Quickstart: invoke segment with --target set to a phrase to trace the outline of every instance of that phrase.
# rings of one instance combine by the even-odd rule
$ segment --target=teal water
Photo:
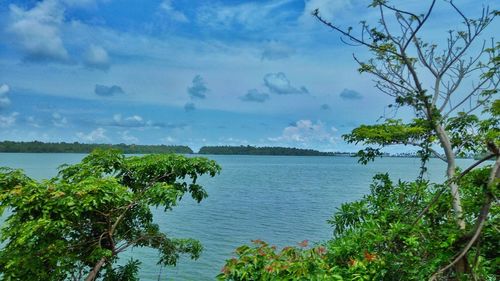
[[[214,280],[224,263],[225,259],[231,258],[235,248],[254,239],[261,239],[278,246],[293,245],[303,240],[322,241],[331,237],[331,227],[326,221],[342,203],[358,199],[368,192],[372,176],[377,173],[389,172],[394,179],[413,180],[418,174],[419,160],[415,158],[382,158],[366,166],[358,164],[355,158],[339,157],[252,156],[206,156],[217,161],[222,167],[222,173],[214,178],[202,178],[201,182],[209,193],[209,197],[198,204],[186,196],[172,212],[166,214],[161,210],[155,210],[155,219],[164,231],[174,237],[199,239],[205,248],[202,256],[196,262],[183,258],[175,268],[160,268],[156,263],[159,255],[154,251],[138,248],[128,252],[126,258],[133,257],[142,260],[141,280],[170,280]],[[86,155],[80,154],[12,154],[0,153],[0,165],[24,169],[29,176],[38,179],[47,178],[56,175],[58,166],[64,163],[76,163]],[[429,165],[429,178],[433,181],[442,181],[445,169],[444,163],[434,158]],[[468,166],[473,160],[459,160],[459,166]]]

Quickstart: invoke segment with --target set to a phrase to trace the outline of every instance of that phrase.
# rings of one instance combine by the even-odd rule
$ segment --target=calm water
[[[391,177],[411,180],[417,176],[419,164],[418,158],[384,158],[366,166],[358,165],[355,158],[339,157],[248,156],[207,156],[218,162],[223,168],[222,173],[214,178],[205,178],[201,180],[209,194],[208,198],[198,204],[186,196],[171,213],[166,214],[159,210],[155,211],[155,219],[164,231],[174,237],[185,238],[190,237],[201,241],[205,249],[200,259],[196,261],[184,259],[174,268],[161,268],[156,265],[158,256],[156,252],[145,249],[135,249],[127,253],[128,257],[136,257],[142,261],[141,280],[157,280],[161,272],[162,280],[212,280],[219,273],[224,261],[232,256],[235,248],[242,244],[249,243],[251,239],[261,239],[278,246],[293,245],[303,240],[320,241],[328,239],[331,235],[331,227],[325,222],[341,203],[358,199],[368,192],[372,176],[376,173],[390,171]],[[10,154],[0,153],[0,165],[24,169],[29,176],[39,179],[55,176],[58,166],[64,163],[75,163],[85,156],[81,154]],[[434,181],[441,181],[444,174],[444,164],[438,160],[432,160],[429,167],[430,179]],[[467,166],[473,160],[459,160],[460,166]]]

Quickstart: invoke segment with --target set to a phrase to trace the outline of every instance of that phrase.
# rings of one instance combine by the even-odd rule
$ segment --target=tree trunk
[[[94,281],[101,268],[105,263],[106,262],[106,258],[104,257],[99,260],[99,261],[94,267],[90,273],[88,275],[85,280],[86,281]]]
[[[439,124],[437,124],[435,129],[438,137],[440,141],[441,145],[444,150],[446,158],[447,166],[446,176],[448,181],[454,178],[456,166],[455,157],[452,147],[447,134],[443,127]],[[456,222],[458,226],[461,230],[465,230],[465,222],[463,218],[463,212],[461,202],[461,198],[457,183],[452,180],[449,185],[452,197],[452,203],[456,218]]]
[[[447,162],[447,170],[446,172],[447,180],[451,180],[454,178],[456,166],[455,157],[452,147],[447,134],[443,127],[439,123],[436,126],[436,132],[440,141],[441,145],[444,150]],[[454,181],[450,181],[450,190],[452,197],[452,206],[455,213],[456,221],[457,225],[459,229],[464,231],[466,227],[465,222],[463,216],[463,209],[462,209],[460,192],[458,186],[458,184]],[[469,271],[468,263],[465,255],[455,265],[455,271],[458,273],[463,273]]]

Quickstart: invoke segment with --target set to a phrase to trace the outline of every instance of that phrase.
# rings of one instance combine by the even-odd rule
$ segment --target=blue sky
[[[173,0],[144,1],[134,0],[70,0],[12,1],[0,0],[0,129],[0,140],[26,141],[31,140],[100,143],[181,144],[197,149],[204,145],[258,145],[306,147],[327,151],[352,150],[356,148],[341,141],[341,135],[364,123],[375,123],[378,117],[385,114],[390,98],[376,91],[370,76],[358,74],[352,55],[367,57],[363,49],[344,45],[338,35],[314,20],[310,14],[313,9],[319,8],[323,16],[342,26],[356,25],[361,19],[376,20],[376,10],[366,8],[370,1],[339,0],[213,1]],[[439,42],[447,30],[456,28],[459,20],[445,1],[438,1],[436,11],[423,34],[433,42]],[[476,1],[455,1],[472,16],[479,15],[481,7]],[[404,1],[409,8],[425,11],[422,1]],[[487,36],[500,26],[495,21]],[[498,9],[494,0],[483,3]]]

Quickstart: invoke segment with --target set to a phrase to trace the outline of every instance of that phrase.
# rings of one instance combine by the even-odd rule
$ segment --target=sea
[[[226,260],[234,256],[234,251],[238,246],[251,243],[252,239],[260,239],[278,247],[293,246],[306,239],[312,244],[325,241],[332,237],[332,227],[327,221],[342,203],[358,200],[368,193],[372,177],[378,173],[388,173],[396,181],[400,179],[408,181],[415,179],[418,175],[420,163],[419,158],[403,158],[389,157],[378,159],[367,165],[358,164],[356,158],[349,157],[273,156],[203,155],[218,162],[222,168],[221,173],[213,178],[203,177],[200,181],[209,194],[208,198],[198,204],[188,196],[184,197],[176,208],[166,213],[161,209],[154,209],[154,219],[160,226],[161,230],[171,237],[198,239],[205,248],[200,258],[194,261],[186,257],[181,258],[176,267],[164,267],[157,264],[159,257],[157,251],[145,248],[135,248],[123,254],[121,262],[133,258],[141,261],[140,280],[215,280]],[[0,166],[4,166],[23,169],[27,175],[35,179],[44,179],[56,176],[58,166],[66,163],[70,164],[79,162],[86,154],[20,153],[0,153]],[[440,182],[444,179],[445,163],[437,159],[431,159],[428,165],[429,172],[425,177],[434,182]],[[458,159],[459,166],[466,167],[474,162],[470,159]]]

